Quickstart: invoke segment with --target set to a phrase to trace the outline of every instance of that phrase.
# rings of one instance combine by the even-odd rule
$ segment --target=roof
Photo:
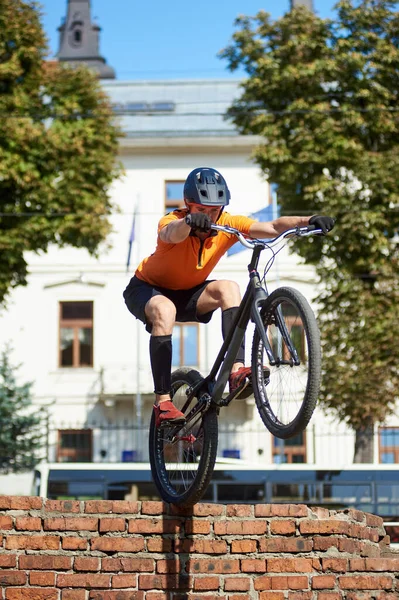
[[[122,128],[127,137],[154,137],[165,136],[169,137],[212,136],[237,136],[237,130],[231,122],[223,118],[234,99],[240,97],[240,84],[242,80],[207,80],[111,81],[102,81],[102,87],[111,99],[115,112],[119,115]]]

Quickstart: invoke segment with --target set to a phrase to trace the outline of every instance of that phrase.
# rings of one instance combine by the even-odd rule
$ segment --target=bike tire
[[[150,465],[154,482],[162,499],[166,502],[182,507],[192,506],[200,500],[205,492],[212,476],[217,453],[218,437],[218,423],[216,406],[211,403],[193,422],[181,427],[174,439],[170,437],[174,429],[173,425],[159,429],[155,428],[155,417],[153,412],[150,425],[149,446]],[[203,378],[199,372],[190,368],[182,367],[172,373],[171,397],[175,405],[181,410],[187,401],[186,391],[200,383]],[[188,413],[198,401],[198,397],[194,397],[184,413]]]
[[[321,379],[321,350],[319,329],[313,312],[306,298],[298,291],[292,288],[284,287],[274,290],[265,301],[261,309],[261,315],[264,329],[274,351],[276,362],[271,364],[259,332],[255,326],[252,348],[252,376],[255,401],[260,416],[267,429],[277,438],[287,439],[302,432],[310,421],[317,403]],[[282,316],[290,338],[298,353],[300,364],[292,364],[292,357],[276,323],[277,315]],[[269,378],[264,378],[263,365],[271,369]]]

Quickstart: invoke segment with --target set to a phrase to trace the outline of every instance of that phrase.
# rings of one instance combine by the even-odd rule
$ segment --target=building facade
[[[107,72],[102,81],[103,88],[110,98],[125,135],[120,141],[120,156],[125,175],[112,186],[111,197],[118,209],[112,216],[113,232],[109,238],[110,249],[104,247],[97,260],[83,250],[53,248],[48,254],[28,255],[29,272],[28,287],[14,290],[7,311],[0,312],[0,344],[10,341],[14,349],[12,361],[23,365],[23,380],[34,381],[34,404],[49,407],[48,461],[124,462],[148,460],[148,429],[154,397],[149,361],[149,337],[143,326],[126,309],[122,294],[139,261],[155,249],[157,224],[162,214],[182,204],[182,187],[187,174],[196,166],[211,166],[221,171],[228,183],[232,195],[229,212],[250,215],[266,208],[273,217],[273,194],[260,170],[251,159],[251,152],[260,139],[240,135],[225,117],[226,110],[240,93],[240,80],[120,81],[108,77]],[[354,436],[343,424],[336,423],[317,409],[310,425],[304,434],[286,442],[273,439],[261,423],[253,398],[232,404],[221,412],[219,455],[242,459],[251,463],[301,462],[328,464],[333,456],[336,465],[351,463],[353,458]],[[216,313],[209,325],[176,324],[173,338],[174,344],[173,366],[189,365],[206,374],[216,356],[222,341],[220,315]],[[287,249],[279,255],[268,279],[270,291],[281,284],[299,289],[312,304],[318,288],[313,269],[304,265]],[[215,278],[236,280],[244,292],[247,279],[248,250],[224,256],[213,274]],[[82,45],[86,41],[85,24],[91,27],[90,13],[85,12],[85,1],[70,0],[68,17],[62,30],[60,58],[68,59],[65,41],[68,30],[80,27]],[[385,433],[375,437],[374,462],[399,462],[399,450],[387,435],[399,426],[399,420],[393,418]],[[251,333],[247,340],[247,359],[249,365],[251,340]],[[98,60],[98,45],[89,59]]]

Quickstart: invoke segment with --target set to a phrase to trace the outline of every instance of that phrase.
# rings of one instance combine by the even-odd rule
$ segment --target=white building
[[[120,156],[126,174],[112,186],[111,197],[120,210],[112,216],[113,233],[110,237],[111,249],[101,251],[99,259],[91,258],[85,250],[54,248],[46,254],[28,256],[29,271],[28,286],[14,290],[7,311],[0,312],[0,345],[10,340],[14,348],[12,361],[24,365],[21,371],[24,381],[34,381],[34,403],[50,407],[49,461],[148,461],[147,433],[153,401],[153,386],[149,363],[149,335],[127,310],[121,295],[140,260],[155,249],[157,222],[166,211],[180,203],[182,184],[189,171],[198,166],[211,166],[221,171],[228,183],[232,196],[229,212],[249,215],[272,203],[272,194],[258,167],[249,158],[258,139],[240,135],[223,115],[239,92],[239,81],[226,80],[142,81],[118,81],[111,78],[102,82],[114,105],[125,134],[120,143]],[[251,398],[245,401],[235,402],[221,412],[219,454],[238,456],[247,461],[269,464],[280,460],[324,464],[334,459],[336,465],[351,463],[353,455],[353,436],[343,425],[333,423],[317,410],[303,438],[279,445],[264,428]],[[217,313],[209,325],[175,326],[175,350],[179,339],[183,362],[190,358],[192,365],[203,373],[207,372],[222,342],[220,317]],[[314,270],[300,263],[294,255],[284,252],[279,257],[269,276],[270,291],[280,284],[296,287],[310,300],[317,294]],[[214,273],[215,278],[235,279],[245,290],[249,250],[223,258]],[[128,270],[126,265],[134,216],[134,238]],[[376,435],[375,462],[379,461],[378,439]],[[251,341],[247,339],[247,352],[249,357]],[[175,365],[179,364],[181,357],[174,355]]]

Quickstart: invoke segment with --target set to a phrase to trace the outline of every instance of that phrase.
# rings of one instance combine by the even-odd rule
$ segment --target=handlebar
[[[258,239],[245,237],[240,231],[234,228],[227,226],[212,224],[211,229],[235,235],[240,243],[247,248],[253,249],[257,246],[261,245],[265,248],[268,247],[272,247],[278,244],[283,240],[292,236],[303,237],[314,235],[318,235],[323,233],[321,229],[317,228],[313,225],[309,225],[304,227],[296,227],[287,230],[275,238],[266,240],[262,240]]]

